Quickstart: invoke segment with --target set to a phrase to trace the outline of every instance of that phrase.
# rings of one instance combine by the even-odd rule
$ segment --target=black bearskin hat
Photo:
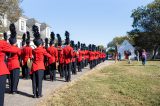
[[[95,49],[95,45],[93,43],[92,45],[92,51],[96,50]]]
[[[87,50],[86,44],[85,43],[83,44],[84,50]]]
[[[45,47],[47,50],[48,46],[48,38],[45,38]]]
[[[5,41],[7,41],[8,37],[6,32],[4,32],[3,35]]]
[[[62,42],[60,34],[57,34],[58,46],[61,46],[62,44]]]
[[[26,32],[27,34],[26,44],[30,44],[30,32],[28,31]]]
[[[92,45],[90,43],[88,47],[91,52],[92,49]]]
[[[74,41],[72,40],[69,42],[71,43],[71,47],[74,48],[75,46]]]
[[[50,41],[50,45],[54,44],[55,36],[54,32],[51,32],[50,37],[51,38]]]
[[[70,34],[67,30],[65,33],[66,38],[65,41],[66,46],[67,45],[70,44],[70,37],[69,39]]]
[[[84,44],[81,43],[81,50],[84,50]]]
[[[81,45],[79,41],[78,42],[78,49],[82,48],[81,47]]]
[[[33,41],[36,46],[38,46],[42,44],[43,42],[43,40],[41,39],[38,27],[39,26],[33,25],[32,28],[34,39]]]
[[[25,44],[26,38],[26,34],[24,33],[22,37],[22,46],[26,45]]]
[[[17,35],[15,26],[12,22],[12,24],[10,24],[10,28],[9,26],[11,34],[10,35],[9,41],[11,45],[15,44],[17,42],[16,35],[16,33]]]
[[[79,45],[75,44],[75,50],[78,50],[78,46]]]

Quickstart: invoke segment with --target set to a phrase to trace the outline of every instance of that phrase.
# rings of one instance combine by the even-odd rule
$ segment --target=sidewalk
[[[57,74],[57,81],[53,82],[49,81],[43,81],[43,92],[42,90],[43,97],[39,99],[36,99],[32,98],[33,93],[32,92],[32,81],[30,80],[24,80],[20,79],[18,88],[19,92],[19,94],[16,94],[14,95],[6,93],[5,96],[5,101],[4,106],[33,106],[37,104],[38,102],[43,101],[47,96],[48,98],[47,94],[48,95],[52,92],[56,90],[61,88],[62,87],[67,85],[68,83],[69,82],[64,82],[64,79],[59,79],[59,74]],[[85,67],[87,68],[84,68],[82,72],[78,72],[77,75],[72,75],[72,81],[75,81],[76,80],[86,73],[90,73],[88,72],[92,70],[89,69],[89,67]],[[115,62],[109,61],[104,61],[106,62],[100,64],[95,68],[101,67],[102,64],[106,66],[111,64]]]

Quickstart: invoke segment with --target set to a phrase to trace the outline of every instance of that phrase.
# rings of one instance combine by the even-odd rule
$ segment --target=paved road
[[[32,106],[36,105],[39,101],[45,100],[43,99],[52,92],[56,90],[61,88],[62,87],[67,85],[69,83],[65,82],[64,83],[64,79],[59,79],[58,76],[59,76],[57,73],[57,81],[53,82],[49,81],[43,81],[43,97],[39,99],[36,99],[32,98],[33,94],[32,93],[32,81],[30,80],[26,80],[20,79],[20,81],[18,87],[19,94],[17,94],[13,95],[6,92],[5,97],[5,101],[4,106]],[[86,73],[89,73],[91,71],[88,67],[84,69],[83,70],[82,72],[78,72],[78,74],[76,75],[72,75],[72,81],[75,81],[76,80]],[[109,61],[109,62],[107,61],[103,63],[102,63],[95,68],[99,68],[106,65],[112,64],[114,62]],[[8,91],[7,88],[6,91]]]

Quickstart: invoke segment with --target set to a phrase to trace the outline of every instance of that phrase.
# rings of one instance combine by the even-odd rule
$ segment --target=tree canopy
[[[1,15],[4,14],[2,15],[6,14],[7,15],[7,19],[11,22],[16,22],[21,15],[22,11],[22,10],[19,5],[21,1],[19,0],[0,0],[0,11]],[[1,26],[0,29],[5,29],[3,27],[5,26]]]
[[[133,30],[129,32],[130,36],[132,36],[134,39],[136,46],[141,47],[139,48],[144,48],[149,51],[153,51],[154,54],[152,58],[154,59],[158,49],[159,49],[160,43],[160,0],[156,0],[146,6],[138,7],[138,8],[133,10],[133,12],[131,16],[133,18],[133,22],[132,27],[133,25]]]
[[[110,47],[115,47],[117,45],[123,44],[121,43],[125,40],[127,40],[134,45],[134,42],[131,36],[121,36],[117,37],[113,38],[114,39],[110,42],[109,42],[107,46]]]
[[[129,32],[130,36],[132,36],[134,38],[136,46],[138,46],[142,48],[147,48],[145,49],[152,50],[156,47],[157,48],[160,44],[160,0],[155,0],[155,1],[151,3],[146,6],[138,7],[138,8],[133,10],[133,12],[131,16],[133,18],[133,22],[132,27],[133,25],[133,30]]]

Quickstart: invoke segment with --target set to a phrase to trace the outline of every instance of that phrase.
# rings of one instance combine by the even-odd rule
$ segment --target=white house
[[[2,13],[0,13],[0,26],[3,27],[1,26],[6,27],[7,27],[7,15],[6,15]]]
[[[47,38],[45,37],[49,38],[50,36],[51,31],[51,27],[45,23],[41,23],[41,27],[40,27],[42,38]]]
[[[32,29],[33,24],[34,25],[38,26],[39,30],[40,33],[41,29],[40,31],[41,23],[36,20],[33,18],[27,20],[27,24],[26,24],[28,28]]]
[[[25,29],[27,29],[26,26],[28,18],[26,16],[22,15],[23,16],[19,17],[19,19],[15,24],[18,34],[21,34],[21,36],[24,32],[25,34],[27,30]]]
[[[118,47],[118,53],[121,53],[121,56],[123,60],[125,58],[124,51],[130,51],[131,53],[131,58],[133,59],[135,56],[135,48],[126,40],[124,40],[122,44]]]
[[[33,39],[32,26],[34,25],[38,26],[40,34],[42,35],[42,38],[47,38],[45,37],[49,38],[50,36],[51,31],[51,27],[45,23],[41,23],[36,20],[37,19],[31,18],[29,20],[29,18],[23,15],[20,17],[19,18],[17,22],[15,22],[15,24],[17,32],[17,43],[20,48],[22,41],[22,37],[23,33],[27,33],[25,32],[29,31],[31,36],[31,39],[32,41]],[[0,13],[0,27],[9,27],[10,23],[8,19],[7,20],[7,15]],[[0,32],[0,37],[3,37],[3,32]],[[10,31],[7,31],[8,35],[10,34]],[[31,41],[31,45],[33,46],[33,42]]]

